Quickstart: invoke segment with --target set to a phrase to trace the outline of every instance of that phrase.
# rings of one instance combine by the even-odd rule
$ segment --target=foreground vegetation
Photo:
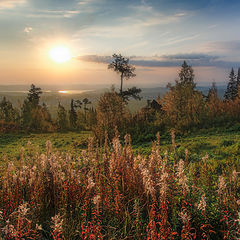
[[[80,155],[73,156],[69,153],[55,152],[50,141],[46,142],[46,151],[41,154],[34,148],[21,149],[20,158],[13,163],[6,159],[9,164],[1,178],[0,189],[0,199],[1,213],[0,222],[1,236],[5,239],[236,239],[240,237],[239,189],[240,185],[238,173],[240,169],[239,160],[233,155],[224,161],[225,166],[219,169],[218,162],[206,154],[200,161],[193,161],[186,150],[182,157],[173,131],[170,151],[166,152],[159,144],[159,135],[153,145],[150,155],[134,155],[129,134],[125,138],[125,142],[121,145],[117,133],[111,144],[105,139],[104,147],[100,148],[93,140],[89,140],[88,149],[82,151]],[[227,147],[232,144],[226,141],[222,143],[222,148]],[[237,144],[239,140],[235,139],[233,145]],[[199,154],[197,146],[195,154]]]

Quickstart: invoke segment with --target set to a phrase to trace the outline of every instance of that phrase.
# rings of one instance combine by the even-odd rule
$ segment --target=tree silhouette
[[[132,78],[136,76],[135,72],[134,74],[135,69],[136,68],[129,64],[129,58],[126,58],[124,57],[120,54],[114,54],[111,56],[115,59],[108,65],[108,68],[113,70],[119,74],[120,74],[121,83],[120,88],[120,95],[122,94],[123,88],[123,80],[126,79],[126,80]]]
[[[91,100],[90,102],[88,98],[84,98],[82,101],[84,105],[85,121],[86,121],[86,112],[90,109],[88,109],[87,105],[91,104]]]
[[[63,131],[67,130],[68,126],[67,112],[64,107],[60,104],[60,101],[58,105],[57,117],[57,121],[58,127],[60,131]]]
[[[123,91],[123,83],[124,79],[127,80],[136,76],[135,71],[135,67],[129,64],[129,58],[126,58],[124,57],[120,54],[114,54],[111,56],[115,59],[108,65],[108,69],[111,69],[120,74],[120,80],[121,80],[119,96],[120,95],[124,101],[128,101],[130,97],[134,97],[132,98],[139,100],[142,98],[138,95],[141,91],[141,89],[134,87],[126,89],[128,90]]]
[[[233,67],[232,69],[229,76],[229,81],[226,91],[224,95],[224,98],[227,100],[234,100],[238,93],[237,85],[236,76],[234,72],[234,71]]]
[[[214,99],[218,98],[218,94],[216,84],[217,83],[213,82],[211,87],[208,92],[207,99],[205,100],[210,101],[213,99]]]
[[[240,68],[238,68],[237,82],[236,85],[237,83],[237,87],[238,97],[240,97],[239,95],[240,87]]]
[[[74,129],[76,128],[77,118],[77,114],[75,108],[75,104],[73,99],[71,99],[71,101],[69,113],[69,117],[70,127]]]
[[[37,106],[39,103],[40,96],[42,93],[42,92],[41,88],[37,87],[33,84],[32,84],[29,91],[27,98],[29,102],[33,104],[33,106]]]
[[[192,67],[187,64],[185,60],[182,65],[182,67],[179,74],[179,82],[177,84],[192,86],[192,88],[195,88],[196,84],[194,82],[194,75]]]

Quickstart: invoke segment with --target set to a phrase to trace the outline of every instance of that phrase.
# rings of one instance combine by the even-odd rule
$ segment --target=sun
[[[69,61],[71,58],[71,54],[68,48],[67,48],[63,46],[59,46],[52,48],[49,52],[50,58],[55,62],[59,63],[63,63]]]

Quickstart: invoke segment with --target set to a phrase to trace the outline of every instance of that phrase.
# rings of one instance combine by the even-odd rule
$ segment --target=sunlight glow
[[[52,48],[49,53],[50,56],[53,61],[59,63],[63,63],[69,61],[71,58],[71,54],[68,48],[67,48],[63,46],[58,46],[53,48]]]
[[[70,91],[63,90],[59,90],[58,93],[64,94],[68,94],[69,92]]]

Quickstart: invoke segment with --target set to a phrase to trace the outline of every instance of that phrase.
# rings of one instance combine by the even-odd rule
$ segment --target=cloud
[[[83,6],[83,5],[87,5],[95,3],[98,3],[104,0],[82,0],[78,2],[78,5]]]
[[[7,9],[17,7],[15,6],[23,4],[27,1],[24,0],[0,0],[0,10],[3,9]]]
[[[129,57],[130,59],[130,63],[136,66],[147,67],[176,67],[181,66],[184,60],[186,60],[188,64],[189,64],[195,67],[197,66],[202,67],[218,67],[222,68],[239,67],[240,65],[240,61],[233,62],[221,60],[219,56],[215,56],[199,53],[189,53],[185,54],[182,54],[168,55],[148,57],[141,57],[133,56]],[[80,56],[76,58],[79,60],[88,62],[99,63],[103,63],[107,64],[111,62],[113,57],[109,56],[89,55],[83,55],[85,56]]]
[[[83,55],[85,56],[81,56],[77,57],[77,59],[88,62],[101,63],[110,63],[112,59],[112,57],[110,56],[106,56],[90,55]]]
[[[79,10],[37,10],[33,12],[35,13],[31,13],[27,15],[28,17],[35,18],[44,18],[42,17],[51,18],[60,18],[64,17],[66,18],[70,18],[81,13],[81,11]]]
[[[211,60],[214,60],[220,58],[217,56],[213,56],[200,53],[189,53],[185,54],[181,54],[167,55],[165,55],[161,56],[166,59],[175,60],[209,60],[207,61]]]
[[[131,17],[124,18],[122,19],[135,24],[139,24],[143,26],[148,27],[159,25],[165,25],[181,21],[184,18],[188,16],[192,16],[194,12],[180,11],[180,12],[175,10],[175,12],[170,14],[167,14],[161,11],[157,10],[150,5],[149,5],[144,2],[140,5],[130,5],[129,8],[134,12],[129,16]]]
[[[203,48],[207,51],[215,52],[228,53],[234,53],[238,52],[239,55],[240,49],[240,40],[233,40],[231,41],[222,41],[210,42],[203,45]]]
[[[31,27],[25,27],[24,30],[24,32],[28,34],[29,33],[34,29]]]

